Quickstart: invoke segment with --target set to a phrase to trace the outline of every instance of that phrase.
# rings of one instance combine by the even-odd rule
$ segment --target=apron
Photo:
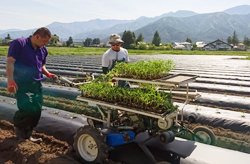
[[[123,60],[118,60],[118,52],[116,52],[116,59],[114,59],[112,60],[112,64],[110,70],[114,68],[116,64],[116,62],[120,63],[121,62],[125,62],[125,58],[121,59]],[[126,87],[130,88],[130,83],[127,81],[118,81],[118,86],[122,87]]]

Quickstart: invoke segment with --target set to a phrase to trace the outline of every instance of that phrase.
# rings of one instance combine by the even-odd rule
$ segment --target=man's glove
[[[10,81],[8,81],[8,83],[7,87],[9,92],[16,93],[16,91],[18,88],[18,87],[14,80]]]
[[[58,79],[57,75],[53,74],[49,72],[45,75],[48,77],[52,80],[57,80]]]

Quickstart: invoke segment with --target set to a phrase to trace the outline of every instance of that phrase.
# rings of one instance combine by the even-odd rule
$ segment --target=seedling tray
[[[104,101],[88,98],[80,96],[79,97],[78,95],[77,100],[87,102],[89,103],[98,105],[108,107],[112,109],[122,110],[124,111],[136,113],[142,115],[151,117],[159,119],[163,119],[169,115],[169,114],[173,114],[171,113],[166,112],[161,114],[149,111],[147,111],[131,107],[128,108],[128,107],[112,103],[111,103]],[[177,116],[178,111],[176,111],[172,113],[176,113]]]
[[[147,83],[159,85],[168,87],[172,88],[176,88],[180,87],[181,84],[187,84],[191,82],[195,81],[198,76],[197,75],[181,74],[175,74],[177,75],[168,76],[160,79],[152,80],[146,80],[130,78],[117,77],[113,77],[113,79],[119,81],[119,80],[124,81],[136,82],[141,83]]]
[[[183,74],[178,74],[170,76],[169,76],[159,79],[155,80],[157,81],[165,83],[173,84],[177,86],[180,86],[182,84],[186,84],[192,82],[194,82],[198,76],[197,75]]]

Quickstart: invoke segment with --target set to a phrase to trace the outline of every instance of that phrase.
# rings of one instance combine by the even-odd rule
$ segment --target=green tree
[[[140,42],[142,42],[144,38],[142,34],[143,33],[140,33],[137,38],[136,43],[137,44]]]
[[[147,45],[145,44],[139,44],[139,45],[138,49],[141,50],[146,50],[147,49]]]
[[[186,42],[188,42],[192,44],[192,40],[188,38],[187,37]]]
[[[133,33],[132,33],[134,38],[136,38],[134,31]]]
[[[88,47],[92,45],[93,44],[93,40],[90,38],[86,38],[84,44],[85,47]]]
[[[133,34],[130,30],[128,31],[125,30],[123,34],[122,39],[124,42],[122,45],[122,47],[127,48],[125,49],[130,49],[131,48],[131,44],[135,44],[135,40],[136,40]]]
[[[5,39],[11,39],[10,34],[7,34],[7,38],[6,36]]]
[[[57,45],[58,40],[59,42],[59,38],[55,33],[53,36],[52,34],[50,41],[49,40],[48,44],[53,45]]]
[[[232,44],[232,38],[230,36],[227,38],[227,42],[228,44]]]
[[[197,47],[196,43],[193,43],[193,45],[192,50],[196,50],[197,48]]]
[[[173,47],[171,43],[166,43],[165,47],[166,46],[165,50],[166,49],[167,50],[171,50]]]
[[[250,46],[250,42],[249,38],[245,36],[244,39],[243,43],[244,43],[246,47],[249,47]]]
[[[153,38],[152,42],[155,46],[159,46],[161,42],[161,39],[159,35],[158,31],[156,31]]]
[[[232,39],[232,43],[234,46],[238,44],[239,42],[238,37],[235,31],[234,31]]]
[[[71,36],[70,36],[68,40],[67,39],[66,43],[68,47],[72,44],[73,44],[73,40]]]
[[[93,44],[100,44],[100,39],[98,38],[94,38],[93,40]]]

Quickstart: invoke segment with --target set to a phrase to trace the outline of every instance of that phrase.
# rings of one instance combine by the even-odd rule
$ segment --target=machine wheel
[[[195,141],[211,145],[215,145],[216,141],[214,133],[209,129],[208,128],[201,126],[197,126],[199,127],[194,128],[193,133],[196,134],[192,136],[194,141]],[[195,135],[199,136],[202,140],[201,140],[195,136]]]
[[[108,147],[106,143],[106,139],[104,135],[101,132],[101,131],[89,125],[86,125],[86,126],[79,128],[77,132],[74,136],[74,142],[73,147],[76,152],[76,153],[80,158],[81,162],[88,164],[100,163],[101,164],[105,162],[106,159],[107,161],[108,155]]]

